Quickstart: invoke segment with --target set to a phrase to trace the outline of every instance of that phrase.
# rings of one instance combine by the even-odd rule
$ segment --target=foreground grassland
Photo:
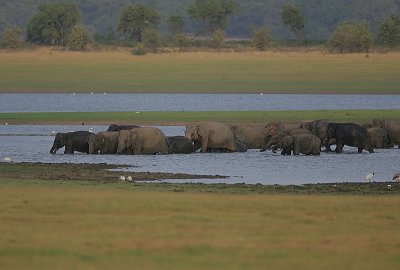
[[[252,122],[255,123],[264,123],[267,121],[297,121],[321,119],[327,119],[340,122],[358,122],[356,123],[370,122],[375,118],[400,119],[400,110],[320,110],[314,111],[243,111],[225,112],[221,111],[215,112],[142,112],[138,113],[134,112],[64,112],[38,113],[0,113],[0,123],[19,124],[79,124],[83,123],[88,124],[95,124],[126,123],[171,125],[178,124],[183,124],[200,121],[218,121],[234,123]]]
[[[67,181],[9,180],[1,178],[0,186],[0,268],[7,269],[210,269],[398,269],[400,264],[400,235],[398,231],[400,224],[400,196],[282,195],[237,195],[225,193],[181,192],[164,191],[125,183],[99,183]]]
[[[127,49],[93,52],[68,52],[45,48],[41,48],[29,51],[0,51],[0,92],[146,92],[186,92],[261,93],[357,93],[400,94],[400,53],[372,53],[367,57],[363,54],[326,54],[319,52],[230,52],[226,53],[204,52],[154,54],[143,56],[133,56]]]

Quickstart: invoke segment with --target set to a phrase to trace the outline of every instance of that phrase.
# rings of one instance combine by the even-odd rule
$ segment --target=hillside
[[[237,0],[241,7],[238,13],[231,16],[227,34],[236,37],[247,37],[253,26],[268,26],[271,30],[272,36],[276,39],[289,39],[295,37],[281,24],[280,11],[283,4],[290,2],[296,4],[303,12],[306,18],[306,34],[309,39],[323,40],[327,38],[332,29],[345,18],[353,20],[361,20],[365,19],[369,21],[373,29],[379,20],[388,15],[400,13],[400,0],[284,0]],[[179,0],[75,0],[80,9],[83,24],[93,33],[105,34],[109,31],[115,31],[119,16],[124,6],[130,3],[144,3],[152,6],[162,15],[162,23],[159,30],[166,32],[165,22],[170,15],[179,15],[185,18],[186,32],[195,33],[199,31],[199,25],[191,21],[186,12],[188,5],[193,1]],[[49,2],[59,2],[54,0],[0,0],[0,32],[7,26],[15,26],[24,27],[29,19],[37,10],[38,3]]]

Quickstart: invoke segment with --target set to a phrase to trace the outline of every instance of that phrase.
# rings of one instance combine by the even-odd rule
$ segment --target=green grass
[[[242,195],[160,191],[130,184],[97,184],[86,182],[76,182],[28,180],[9,180],[1,179],[0,187],[0,268],[8,269],[133,269],[253,269],[397,269],[400,264],[400,236],[397,232],[400,222],[400,196],[261,195],[253,194]]]
[[[400,110],[341,110],[335,111],[329,110],[323,111],[262,111],[206,112],[142,112],[138,113],[132,112],[69,112],[35,113],[0,113],[0,122],[32,124],[37,123],[75,123],[79,124],[83,122],[88,123],[109,123],[113,122],[132,123],[157,124],[165,124],[178,123],[182,124],[190,122],[205,121],[244,122],[263,122],[276,120],[289,121],[296,121],[320,119],[329,119],[333,121],[344,122],[369,122],[376,118],[400,119]]]
[[[0,92],[118,92],[185,92],[274,93],[389,93],[400,94],[400,53],[381,54],[372,52],[367,59],[364,54],[326,54],[319,52],[271,52],[219,53],[206,52],[188,53],[170,53],[141,56],[132,56],[128,50],[97,52],[65,52],[42,48],[37,50],[14,52],[0,51]]]

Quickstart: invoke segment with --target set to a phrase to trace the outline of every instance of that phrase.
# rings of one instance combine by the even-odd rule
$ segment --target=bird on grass
[[[8,163],[12,162],[11,158],[10,157],[6,157],[2,160],[5,162],[9,162]]]
[[[391,180],[398,182],[400,182],[400,173],[396,173],[393,177],[393,179]]]
[[[127,176],[126,180],[128,181],[132,181],[132,177],[131,176]]]
[[[369,174],[365,177],[365,181],[371,182],[372,177],[373,179],[374,173],[371,173]]]
[[[120,176],[119,179],[121,181],[125,181],[126,179],[126,177],[124,176]]]

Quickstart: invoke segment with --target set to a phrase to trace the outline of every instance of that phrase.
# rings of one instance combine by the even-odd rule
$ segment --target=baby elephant
[[[172,137],[167,137],[167,141],[170,155],[171,154],[190,154],[194,152],[200,148],[200,145],[195,146],[192,141],[191,141],[187,138],[184,136],[170,136]]]
[[[298,155],[301,153],[307,155],[320,155],[321,144],[321,140],[317,136],[310,134],[298,134],[300,135],[286,136],[278,143],[272,148],[276,150],[279,148],[283,149],[281,153],[283,155],[291,155],[292,150],[294,155]]]

